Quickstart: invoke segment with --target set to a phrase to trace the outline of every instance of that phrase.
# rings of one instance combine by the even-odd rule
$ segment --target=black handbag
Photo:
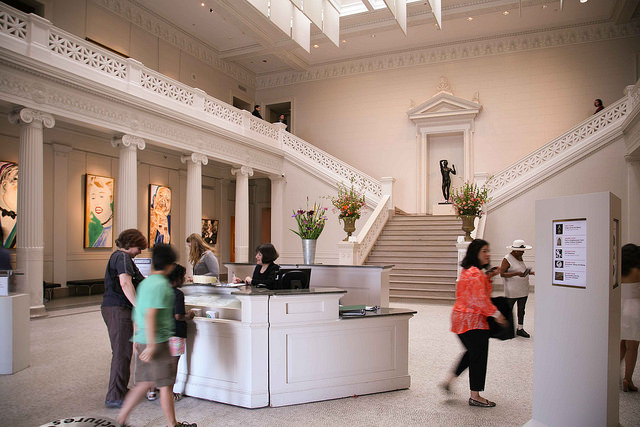
[[[491,299],[491,301],[507,320],[507,325],[505,326],[500,325],[492,316],[488,317],[488,321],[490,329],[490,337],[502,340],[506,340],[514,338],[515,336],[512,307],[505,297],[495,297]]]

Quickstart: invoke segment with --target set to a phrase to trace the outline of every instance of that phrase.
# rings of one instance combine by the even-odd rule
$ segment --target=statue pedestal
[[[434,204],[432,207],[432,215],[456,215],[455,210],[452,204],[448,203],[447,204],[443,204],[437,203],[439,204]]]

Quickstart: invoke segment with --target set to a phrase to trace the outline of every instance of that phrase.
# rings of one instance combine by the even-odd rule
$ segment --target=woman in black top
[[[274,246],[270,242],[259,246],[256,250],[256,254],[255,256],[257,264],[254,270],[252,277],[246,277],[244,281],[236,277],[233,278],[234,283],[244,283],[255,286],[265,286],[270,289],[275,289],[277,282],[277,274],[280,267],[276,264],[274,262],[279,256]]]
[[[135,303],[136,293],[136,287],[144,278],[132,260],[147,247],[147,241],[140,231],[133,229],[123,230],[115,241],[118,248],[111,256],[106,269],[104,282],[105,288],[101,310],[103,318],[108,330],[112,351],[112,356],[109,385],[105,401],[105,405],[110,408],[120,408],[126,394],[130,373],[130,364],[132,353],[132,344],[130,340],[133,334],[132,307]]]

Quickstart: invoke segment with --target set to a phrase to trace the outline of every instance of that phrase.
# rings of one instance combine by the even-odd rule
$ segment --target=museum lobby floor
[[[222,426],[347,425],[428,425],[447,426],[468,425],[521,426],[531,418],[533,344],[535,329],[533,322],[535,300],[533,294],[527,308],[526,329],[531,333],[532,339],[519,338],[504,342],[492,340],[490,346],[489,363],[485,396],[497,403],[497,407],[489,409],[468,407],[468,377],[466,373],[455,383],[453,395],[443,395],[437,386],[460,354],[461,346],[456,336],[449,331],[450,306],[407,303],[391,303],[395,307],[413,308],[419,312],[410,322],[410,342],[409,371],[412,377],[411,389],[279,408],[246,409],[187,397],[176,404],[177,419],[197,422],[199,426]],[[0,376],[0,411],[3,415],[2,425],[33,427],[64,416],[96,415],[115,418],[117,411],[103,406],[109,367],[110,353],[108,337],[99,309],[101,295],[87,297],[62,298],[51,301],[49,318],[31,321],[31,367],[12,375]],[[159,402],[144,401],[134,411],[130,420],[133,426],[162,426],[163,418]],[[638,425],[640,418],[640,393],[620,393],[620,425],[626,426]],[[640,367],[634,375],[635,384],[640,384]]]

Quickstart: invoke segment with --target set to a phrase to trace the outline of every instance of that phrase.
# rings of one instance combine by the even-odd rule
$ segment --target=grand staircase
[[[462,234],[461,221],[454,216],[394,216],[390,218],[369,255],[365,265],[385,265],[394,264],[390,277],[390,299],[395,300],[417,300],[427,302],[452,304],[455,300],[455,288],[457,268],[457,253],[456,246],[457,236]]]

